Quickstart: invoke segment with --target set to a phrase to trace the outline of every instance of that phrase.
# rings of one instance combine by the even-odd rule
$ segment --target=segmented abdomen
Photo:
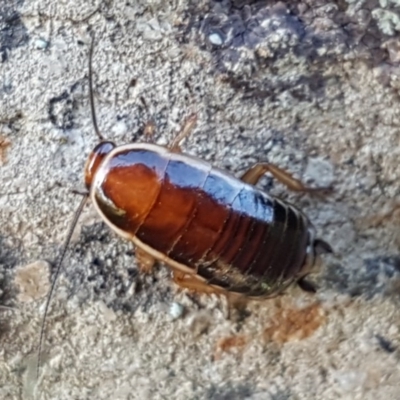
[[[143,148],[120,150],[107,159],[102,167],[103,179],[96,187],[96,201],[108,219],[119,228],[129,232],[144,243],[174,260],[194,269],[211,283],[229,290],[254,295],[261,295],[272,292],[290,280],[295,279],[304,264],[308,239],[308,222],[305,216],[295,208],[269,196],[263,192],[203,162],[184,155],[150,149]]]

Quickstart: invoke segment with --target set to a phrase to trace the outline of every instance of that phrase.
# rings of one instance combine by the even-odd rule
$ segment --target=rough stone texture
[[[1,138],[0,193],[0,399],[8,399],[288,399],[400,399],[400,209],[399,205],[400,47],[400,2],[396,0],[299,0],[290,2],[264,1],[100,1],[0,0],[0,134]],[[259,185],[305,209],[320,234],[335,248],[335,256],[324,258],[320,274],[315,277],[320,289],[314,297],[294,289],[280,299],[248,304],[246,313],[227,319],[226,300],[176,291],[164,266],[150,276],[139,274],[131,246],[111,233],[88,206],[80,221],[48,317],[40,380],[36,384],[36,354],[44,299],[34,300],[49,285],[45,259],[53,266],[79,199],[70,190],[82,187],[84,161],[96,142],[90,117],[87,80],[87,68],[90,31],[96,34],[94,65],[98,121],[104,136],[120,144],[141,139],[144,123],[152,118],[157,125],[156,142],[168,144],[186,116],[197,111],[200,122],[184,149],[234,173],[240,173],[257,160],[270,160],[314,185],[334,184],[335,193],[324,199],[293,195],[266,176]],[[23,270],[30,273],[29,279],[17,280]]]

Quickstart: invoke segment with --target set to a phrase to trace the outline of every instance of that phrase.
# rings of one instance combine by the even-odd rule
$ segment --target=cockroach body
[[[91,113],[94,129],[100,141],[90,155],[85,168],[85,183],[88,190],[81,202],[72,223],[56,267],[56,273],[46,302],[39,343],[37,374],[39,374],[41,347],[44,336],[46,316],[58,276],[75,226],[89,196],[101,217],[119,235],[133,242],[136,247],[136,257],[142,270],[150,270],[156,260],[163,262],[172,269],[175,282],[180,286],[202,292],[224,294],[232,298],[266,298],[280,293],[289,285],[297,281],[306,291],[314,288],[302,279],[313,269],[316,254],[331,251],[330,246],[321,240],[315,239],[314,228],[305,215],[295,207],[262,191],[254,186],[267,171],[291,189],[304,192],[324,189],[306,188],[302,183],[283,170],[271,164],[259,163],[251,168],[239,179],[197,158],[182,154],[179,145],[194,127],[196,116],[190,116],[171,145],[167,147],[146,143],[135,143],[117,147],[114,143],[104,140],[98,129],[95,112],[92,77],[92,63],[93,45],[92,41],[89,59],[89,81]],[[144,137],[151,137],[154,131],[154,123],[148,123],[144,131]]]
[[[104,221],[119,235],[133,242],[151,265],[155,259],[161,261],[172,268],[176,282],[182,286],[203,291],[244,295],[248,297],[268,297],[280,292],[290,284],[299,280],[311,271],[314,264],[315,248],[321,242],[315,240],[314,228],[304,214],[293,206],[199,159],[153,144],[131,144],[117,147],[111,142],[103,141],[94,149],[85,167],[85,181],[92,201]],[[263,170],[258,172],[257,179],[263,174]]]

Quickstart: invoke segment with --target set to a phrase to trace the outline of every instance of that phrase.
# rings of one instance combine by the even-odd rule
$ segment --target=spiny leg
[[[227,306],[227,319],[231,320],[235,319],[237,323],[238,322],[242,322],[250,315],[247,309],[247,307],[249,300],[246,296],[235,293],[230,292],[226,292]]]
[[[156,125],[153,118],[151,116],[150,118],[143,128],[143,136],[146,143],[154,143],[154,137],[156,130]],[[149,111],[149,108],[146,101],[144,97],[140,96],[140,100],[147,115],[151,115]]]
[[[307,277],[318,269],[318,264],[315,263],[315,257],[325,254],[333,253],[332,247],[326,242],[320,239],[312,239],[313,246],[312,244],[313,249],[309,251],[313,254],[314,261],[312,265],[308,267],[305,271],[297,280],[297,284],[303,291],[311,293],[316,293],[318,288],[315,282],[314,282]]]
[[[195,114],[191,114],[186,120],[181,129],[177,135],[174,139],[169,147],[172,152],[180,153],[181,151],[180,143],[190,134],[194,127],[197,121],[197,115]]]
[[[138,265],[141,272],[147,274],[151,273],[151,272],[156,261],[156,259],[150,255],[140,248],[136,246],[136,250],[135,252]]]
[[[302,277],[297,281],[297,285],[304,291],[310,293],[316,293],[317,291],[317,285],[313,282],[307,279],[307,277]]]
[[[334,252],[330,244],[321,239],[315,239],[314,242],[314,249],[315,255],[329,254],[334,253]]]
[[[190,275],[174,269],[173,274],[173,280],[179,287],[200,293],[205,293],[209,294],[214,293],[219,293],[217,289],[204,282],[199,279],[194,275]]]
[[[232,311],[235,311],[235,314],[237,314],[238,320],[242,320],[249,315],[246,314],[246,308],[248,300],[244,295],[240,295],[236,293],[233,293],[216,288],[206,282],[202,281],[194,275],[190,275],[174,269],[173,274],[173,280],[180,288],[185,289],[196,292],[202,294],[213,294],[222,295],[226,296],[227,302],[227,319],[232,319]]]
[[[294,191],[303,192],[323,192],[331,190],[331,187],[310,188],[306,186],[299,180],[295,178],[288,172],[278,167],[273,164],[267,163],[258,163],[249,169],[241,176],[241,180],[245,182],[250,184],[255,185],[263,175],[267,172],[271,173],[273,176],[275,178],[283,184],[289,189]]]
[[[153,120],[149,120],[146,124],[143,130],[143,136],[146,143],[154,143],[154,137],[156,130],[156,126]]]

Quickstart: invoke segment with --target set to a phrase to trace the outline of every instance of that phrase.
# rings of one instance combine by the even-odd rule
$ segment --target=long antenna
[[[37,369],[37,380],[39,377],[39,373],[41,362],[41,353],[42,345],[44,338],[46,319],[48,312],[49,307],[59,275],[61,270],[62,264],[68,249],[72,235],[74,231],[80,215],[88,199],[88,193],[82,199],[76,212],[75,213],[72,223],[69,229],[68,234],[64,243],[60,257],[57,263],[56,271],[54,276],[48,297],[46,302],[44,314],[42,322],[40,336],[38,352]]]
[[[40,335],[38,351],[37,370],[37,381],[39,378],[39,374],[41,362],[42,346],[45,336],[46,318],[48,313],[49,307],[56,285],[59,276],[61,271],[62,265],[70,243],[72,235],[74,231],[83,209],[89,197],[89,193],[85,193],[75,213],[66,238],[62,248],[62,251],[56,265],[56,270],[49,293],[46,301],[43,319],[42,321]],[[98,128],[94,104],[92,70],[92,63],[94,44],[94,35],[92,35],[92,40],[89,53],[89,95],[92,121],[95,131],[100,140],[104,140]]]
[[[92,34],[92,38],[89,55],[89,92],[90,104],[92,121],[96,134],[101,141],[105,140],[104,139],[99,130],[97,123],[95,108],[94,101],[93,89],[92,68],[92,62],[94,45],[95,37],[94,39],[94,34]]]

